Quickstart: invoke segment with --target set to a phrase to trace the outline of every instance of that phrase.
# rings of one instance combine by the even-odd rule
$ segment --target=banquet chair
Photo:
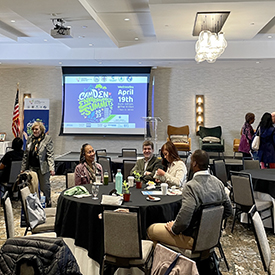
[[[150,260],[153,254],[153,242],[149,240],[141,240],[141,232],[140,223],[139,208],[130,208],[129,211],[136,211],[134,212],[119,212],[108,210],[103,210],[104,239],[104,249],[105,253],[101,270],[101,274],[103,275],[105,269],[111,268],[112,274],[120,267],[123,268],[127,268],[136,267],[143,271],[146,275],[150,275]]]
[[[100,149],[96,150],[96,158],[97,160],[99,156],[107,156],[107,152],[106,149]]]
[[[165,274],[162,272],[166,272],[170,265],[175,260],[178,255],[178,253],[171,249],[157,242],[154,252],[151,274],[159,274],[158,272],[162,273],[160,274]],[[170,274],[199,274],[196,264],[194,261],[182,255],[179,255],[173,268]]]
[[[231,232],[233,233],[235,223],[237,218],[243,213],[249,214],[248,213],[252,206],[256,206],[257,211],[261,214],[269,210],[271,214],[262,218],[263,220],[271,217],[273,232],[274,232],[273,206],[273,201],[266,201],[254,198],[254,193],[253,191],[251,175],[247,173],[230,171],[231,177],[231,181],[233,192],[233,201],[236,205],[236,211],[235,209],[234,214]]]
[[[167,136],[167,141],[171,141],[174,144],[178,151],[182,151],[189,152],[191,151],[191,139],[189,136],[189,126],[187,125],[181,127],[177,127],[169,125],[167,127],[167,132],[168,138]]]
[[[6,191],[2,198],[2,202],[4,213],[5,222],[7,239],[10,238],[14,237],[15,228],[14,223],[14,218],[12,206],[8,191]]]
[[[261,259],[265,272],[266,272],[271,275],[271,274],[275,274],[275,264],[271,265],[271,260],[272,262],[271,256],[272,256],[270,247],[264,227],[262,220],[259,213],[258,212],[255,205],[250,209],[249,214],[249,216],[252,226],[255,237],[260,255]]]
[[[102,169],[103,167],[103,172],[106,171],[108,172],[109,180],[109,182],[113,182],[113,178],[112,169],[111,161],[110,157],[100,156],[99,155],[97,161],[100,165],[101,163]]]
[[[216,274],[219,274],[218,259],[217,255],[214,249],[216,247],[219,249],[221,257],[224,261],[228,270],[229,270],[229,266],[224,253],[221,245],[220,240],[222,229],[223,217],[224,211],[224,207],[221,202],[206,204],[202,205],[201,210],[201,214],[198,226],[198,228],[195,233],[193,246],[192,250],[186,250],[172,246],[167,246],[174,250],[180,252],[185,256],[195,261],[196,261],[199,272],[202,267],[203,260],[212,258],[215,266]]]
[[[244,170],[251,169],[260,169],[260,165],[259,160],[255,160],[251,158],[243,158],[243,168]]]
[[[123,179],[127,181],[128,176],[132,175],[130,173],[133,167],[135,166],[136,162],[137,161],[129,160],[125,160],[124,158],[123,163]]]
[[[200,149],[205,151],[208,152],[216,152],[220,155],[221,152],[224,159],[223,151],[224,153],[224,140],[222,137],[222,130],[221,126],[218,126],[210,128],[200,126],[199,131],[199,145]]]
[[[137,149],[131,148],[122,148],[122,153],[121,157],[125,158],[129,157],[130,158],[137,158]]]
[[[213,161],[214,175],[223,182],[224,186],[227,187],[230,191],[231,187],[230,181],[228,181],[227,173],[226,168],[225,162],[224,160],[220,160],[214,159]]]
[[[234,154],[233,158],[235,158],[235,154],[238,153],[242,153],[240,152],[239,151],[240,139],[236,138],[234,138],[233,143],[233,150]]]
[[[11,192],[10,193],[10,197],[12,194],[12,190],[13,186],[16,181],[18,175],[20,174],[22,161],[12,161],[11,163],[11,167],[10,172],[9,179],[7,183],[0,183],[0,190],[0,195],[2,195],[1,193],[3,193],[3,194],[7,191]]]
[[[73,173],[67,173],[66,176],[66,189],[70,188],[74,186],[75,186],[75,174]]]
[[[21,183],[23,184],[18,185],[18,187],[20,191],[20,195],[22,207],[26,222],[27,225],[24,236],[25,235],[30,231],[34,234],[38,233],[47,232],[53,232],[54,230],[55,220],[56,208],[45,208],[46,219],[45,223],[37,225],[37,226],[32,229],[30,226],[30,224],[28,216],[26,200],[27,196],[31,193],[29,187],[25,184],[27,183]]]

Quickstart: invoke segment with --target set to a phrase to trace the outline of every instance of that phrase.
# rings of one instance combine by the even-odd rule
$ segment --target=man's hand
[[[55,175],[55,171],[50,171],[51,176],[54,176]]]
[[[157,175],[162,176],[166,175],[165,174],[165,171],[161,169],[158,169],[157,171]]]
[[[174,223],[174,221],[170,221],[166,223],[165,227],[170,233],[174,234],[171,229],[172,229],[172,227]]]
[[[145,175],[149,175],[153,173],[147,171],[146,170]]]

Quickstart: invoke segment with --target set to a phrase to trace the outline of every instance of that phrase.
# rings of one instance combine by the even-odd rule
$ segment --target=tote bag
[[[260,131],[261,130],[257,131],[256,135],[253,140],[251,146],[252,150],[254,151],[258,151],[260,146]]]
[[[26,199],[26,203],[29,221],[31,229],[35,228],[36,226],[40,224],[45,223],[46,219],[45,211],[44,210],[36,193],[32,194],[32,193],[28,195]]]

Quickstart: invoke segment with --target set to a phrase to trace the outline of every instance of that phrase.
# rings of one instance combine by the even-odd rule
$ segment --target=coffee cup
[[[129,187],[133,187],[134,185],[134,177],[132,176],[128,176],[128,183]]]
[[[174,184],[171,188],[171,191],[174,192],[176,191],[176,186]]]
[[[168,184],[166,183],[161,183],[161,187],[162,195],[167,195],[168,188]]]

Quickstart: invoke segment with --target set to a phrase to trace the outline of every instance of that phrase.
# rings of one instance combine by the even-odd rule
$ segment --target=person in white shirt
[[[159,169],[157,170],[155,175],[156,181],[168,183],[169,187],[174,185],[178,187],[181,187],[186,181],[187,173],[187,169],[184,162],[181,159],[178,154],[177,150],[175,146],[171,141],[168,141],[161,147],[162,164],[164,167],[164,169]]]

